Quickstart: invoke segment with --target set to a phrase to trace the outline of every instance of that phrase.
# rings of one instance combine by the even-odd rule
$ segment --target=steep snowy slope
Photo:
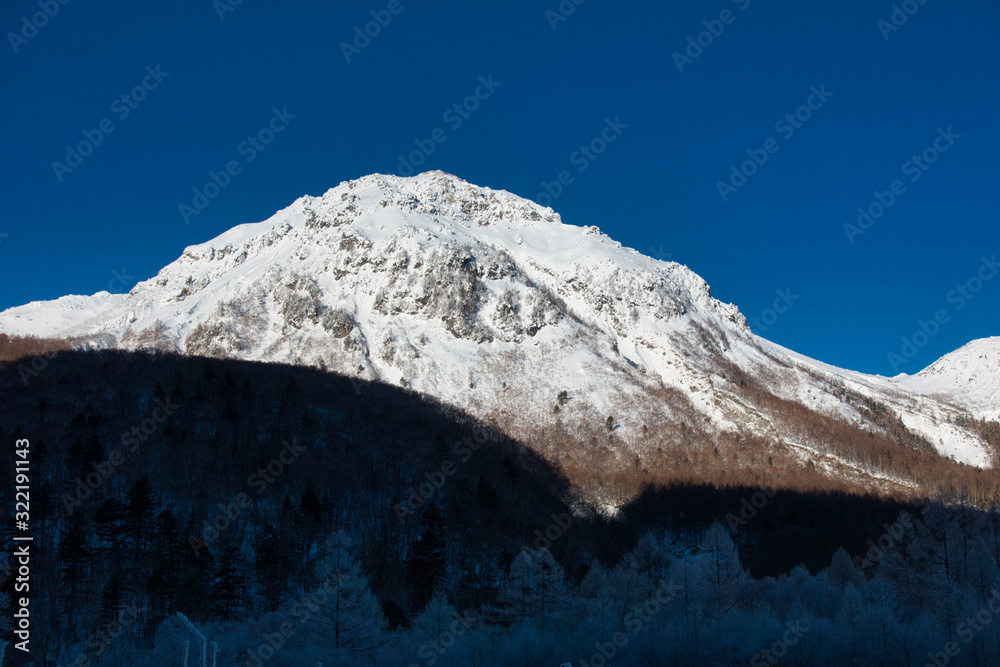
[[[49,336],[54,332],[60,332],[72,328],[92,318],[98,313],[122,300],[125,295],[100,292],[91,296],[68,295],[52,301],[32,302],[0,313],[0,330],[8,334]]]
[[[904,391],[934,397],[947,402],[952,402],[970,411],[975,418],[1000,421],[1000,337],[991,337],[974,341],[943,357],[914,376],[902,375],[891,380]]]
[[[737,308],[714,299],[706,282],[683,265],[651,259],[612,240],[595,228],[564,225],[554,211],[509,193],[478,187],[438,171],[409,178],[375,175],[340,184],[320,197],[303,197],[262,223],[240,225],[206,243],[186,248],[180,258],[124,295],[101,294],[30,304],[0,313],[0,332],[75,337],[101,347],[173,349],[187,354],[292,362],[404,385],[483,415],[508,416],[508,427],[542,423],[554,414],[601,425],[612,415],[622,449],[639,451],[647,424],[678,424],[712,433],[750,434],[787,447],[771,418],[746,400],[726,372],[728,366],[750,373],[773,394],[857,427],[875,428],[846,396],[849,391],[890,405],[911,430],[924,436],[940,453],[977,466],[990,465],[990,456],[976,435],[952,423],[959,414],[998,415],[996,342],[969,345],[912,378],[878,378],[829,367],[752,335]]]
[[[857,417],[842,400],[842,391],[848,391],[890,407],[907,428],[923,437],[941,454],[957,461],[980,467],[989,467],[994,464],[980,437],[961,425],[963,419],[982,416],[990,411],[978,409],[978,405],[992,405],[992,414],[996,415],[998,404],[994,387],[1000,380],[1000,372],[994,367],[991,375],[984,371],[980,376],[982,391],[969,386],[965,393],[939,384],[925,390],[917,387],[924,382],[924,372],[912,377],[902,375],[896,378],[868,375],[831,366],[796,353],[771,342],[760,339],[762,349],[770,350],[773,360],[799,371],[782,382],[769,385],[776,394],[804,404],[824,414],[836,414],[845,421],[854,421]],[[948,369],[952,367],[948,355],[935,364]],[[947,370],[947,377],[956,377],[960,372]],[[994,397],[990,403],[990,392]]]

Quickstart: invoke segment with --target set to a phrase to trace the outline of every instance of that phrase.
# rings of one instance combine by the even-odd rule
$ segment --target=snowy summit
[[[992,466],[991,456],[981,437],[960,422],[1000,416],[1000,337],[977,341],[945,357],[917,375],[890,379],[846,371],[803,357],[752,334],[738,308],[714,299],[706,282],[684,265],[653,259],[612,240],[597,228],[568,225],[553,210],[507,192],[477,186],[440,171],[406,178],[376,174],[341,184],[318,197],[304,196],[263,222],[238,226],[205,243],[188,247],[178,259],[124,295],[101,293],[27,304],[0,313],[0,331],[10,334],[73,338],[91,347],[131,349],[150,348],[184,354],[294,363],[402,385],[480,415],[519,415],[509,428],[517,434],[520,422],[546,420],[562,391],[562,416],[602,420],[611,414],[626,448],[641,451],[640,433],[650,422],[683,423],[711,433],[747,434],[765,438],[790,451],[824,452],[824,442],[792,444],[785,428],[741,392],[736,375],[744,372],[774,396],[858,428],[886,430],[870,421],[856,398],[890,406],[905,426],[944,455],[975,466]],[[650,397],[666,389],[684,397],[685,405],[651,403]]]

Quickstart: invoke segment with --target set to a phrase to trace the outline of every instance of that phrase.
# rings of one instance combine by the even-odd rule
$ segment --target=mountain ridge
[[[891,411],[905,429],[943,456],[977,467],[991,467],[994,451],[964,419],[999,419],[997,386],[1000,338],[975,340],[915,375],[885,378],[832,367],[754,335],[737,306],[716,301],[707,282],[684,265],[650,258],[609,238],[596,227],[567,226],[555,211],[505,191],[479,187],[440,171],[405,178],[377,174],[342,183],[318,197],[304,196],[262,222],[239,225],[206,242],[187,247],[178,259],[124,295],[101,294],[28,304],[0,313],[0,333],[70,337],[89,347],[162,350],[187,354],[294,363],[406,386],[482,416],[493,416],[518,438],[539,441],[541,430],[586,422],[590,439],[606,425],[614,460],[651,456],[647,429],[681,425],[708,435],[763,438],[796,465],[804,445],[821,455],[834,445],[827,442],[805,442],[741,393],[736,375],[753,377],[762,390],[858,429],[888,436],[896,427],[872,415],[865,401]]]

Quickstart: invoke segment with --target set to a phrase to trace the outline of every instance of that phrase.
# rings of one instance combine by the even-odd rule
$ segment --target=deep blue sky
[[[1000,334],[1000,279],[988,282],[960,311],[948,292],[977,274],[983,256],[998,254],[1000,11],[996,2],[927,0],[887,41],[876,22],[892,15],[892,2],[765,2],[761,0],[649,3],[586,1],[553,30],[545,12],[558,9],[559,0],[477,3],[400,0],[402,9],[349,64],[339,47],[389,2],[243,1],[221,20],[212,2],[90,3],[72,0],[14,52],[9,33],[21,33],[24,18],[40,11],[37,2],[11,0],[0,11],[0,79],[5,100],[1,128],[0,308],[71,293],[124,290],[178,257],[186,245],[202,242],[237,224],[262,220],[303,194],[317,195],[344,180],[374,172],[399,173],[399,156],[440,127],[448,137],[420,169],[442,169],[475,183],[533,198],[564,169],[575,179],[552,204],[568,224],[595,224],[623,244],[686,264],[710,282],[714,295],[758,319],[786,287],[798,298],[762,335],[823,361],[868,372],[914,372],[973,338]],[[185,225],[177,207],[232,159],[242,170],[202,213]],[[907,190],[864,234],[849,242],[843,226],[899,178]],[[724,203],[716,183],[772,137],[780,149]],[[115,129],[60,183],[51,165],[106,117]],[[887,356],[941,308],[950,318],[906,364],[893,369]],[[726,8],[732,23],[681,73],[672,57]],[[249,164],[237,146],[284,108],[297,117]],[[476,90],[478,77],[491,75],[501,85],[454,131],[441,115]],[[629,126],[582,174],[572,152],[599,136],[607,117]],[[960,136],[915,183],[902,168],[949,127]],[[811,86],[834,93],[791,137],[774,123],[809,100]],[[158,66],[168,74],[125,119],[117,99]]]

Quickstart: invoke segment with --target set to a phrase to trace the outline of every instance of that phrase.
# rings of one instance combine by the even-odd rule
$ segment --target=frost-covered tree
[[[390,653],[397,655],[401,653],[410,657],[400,664],[407,666],[415,662],[426,664],[439,662],[443,664],[465,664],[459,656],[467,655],[472,635],[477,625],[477,619],[469,612],[461,614],[450,604],[444,591],[439,589],[421,612],[414,617],[410,631]],[[413,660],[414,655],[420,660]],[[388,664],[395,664],[390,660]]]
[[[870,635],[874,653],[880,664],[891,664],[894,656],[898,655],[900,642],[899,629],[901,609],[899,599],[891,584],[876,580],[869,583],[866,589],[866,604],[862,613],[863,621],[866,633]]]
[[[739,555],[728,531],[720,522],[714,521],[698,548],[697,570],[698,578],[706,604],[706,611],[720,616],[726,612],[734,605],[739,591],[748,580],[748,576],[743,568]]]
[[[412,628],[414,633],[429,638],[435,638],[440,636],[447,630],[458,616],[457,610],[449,603],[446,593],[440,589],[435,591],[427,606],[413,619]]]
[[[840,626],[845,650],[851,664],[866,664],[869,659],[866,638],[866,609],[860,593],[852,584],[848,584],[845,589],[840,608],[837,613],[835,619],[836,624]]]
[[[864,575],[858,570],[847,551],[840,547],[834,554],[830,566],[822,572],[830,586],[842,592],[848,584],[853,584],[857,589],[864,581]]]
[[[370,590],[367,579],[361,571],[360,565],[350,554],[351,541],[344,531],[339,530],[327,539],[324,549],[326,555],[317,566],[317,573],[321,579],[321,584],[308,598],[307,606],[311,612],[305,630],[316,637],[320,644],[354,653],[368,652],[380,644],[385,621],[377,600]]]
[[[506,582],[499,592],[498,598],[502,611],[502,618],[508,621],[536,617],[542,622],[559,610],[564,610],[568,599],[568,590],[564,580],[565,576],[561,567],[554,559],[546,547],[538,550],[525,549],[512,561]]]
[[[971,545],[966,560],[967,585],[977,592],[980,601],[984,603],[992,594],[991,590],[1000,580],[1000,570],[985,539],[980,537],[971,541]]]
[[[649,599],[665,579],[670,563],[670,558],[663,546],[652,533],[648,533],[641,537],[635,548],[623,557],[622,566],[634,584],[641,598]]]
[[[959,592],[957,586],[961,570],[960,545],[962,539],[958,532],[958,527],[951,519],[947,511],[941,505],[933,505],[924,513],[923,520],[916,524],[910,563],[914,573],[914,592],[922,607],[937,609],[936,615],[949,641],[953,641],[960,616],[958,605]]]

